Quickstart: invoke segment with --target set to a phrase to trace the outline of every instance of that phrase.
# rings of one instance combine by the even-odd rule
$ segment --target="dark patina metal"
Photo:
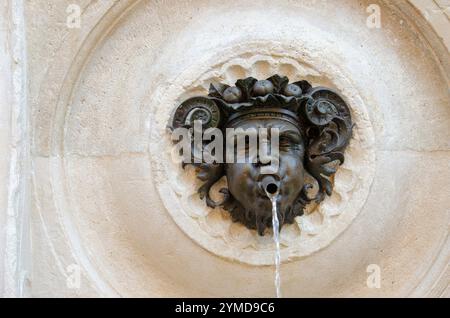
[[[262,163],[191,163],[198,168],[198,178],[205,182],[198,191],[201,198],[206,200],[206,204],[212,208],[222,207],[228,211],[235,222],[240,222],[250,229],[257,230],[260,235],[264,235],[266,229],[271,228],[272,216],[272,206],[266,192],[274,191],[278,193],[278,206],[280,226],[293,223],[295,218],[304,214],[305,207],[312,202],[321,203],[327,195],[332,196],[332,181],[337,168],[344,162],[344,153],[352,134],[352,123],[350,111],[344,100],[333,90],[323,87],[313,87],[306,81],[290,83],[287,77],[275,75],[265,81],[253,78],[239,79],[233,87],[222,84],[211,84],[208,96],[196,97],[187,100],[178,107],[169,126],[172,130],[181,127],[190,127],[195,120],[202,120],[204,130],[213,127],[225,131],[226,128],[278,128],[280,132],[279,149],[279,172],[271,175],[260,174]],[[227,178],[228,187],[219,191],[225,196],[221,202],[216,202],[210,198],[210,188],[223,177]],[[310,183],[305,180],[315,180]]]

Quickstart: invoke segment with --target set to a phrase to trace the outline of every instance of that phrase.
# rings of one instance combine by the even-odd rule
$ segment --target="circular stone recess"
[[[282,262],[292,261],[308,255],[327,246],[346,228],[360,211],[369,193],[369,189],[373,179],[375,158],[374,149],[374,135],[371,122],[363,100],[355,88],[350,86],[350,82],[339,69],[318,59],[314,61],[303,51],[300,57],[296,51],[283,46],[266,55],[260,55],[270,43],[249,43],[240,47],[232,47],[221,51],[208,62],[203,62],[199,65],[193,64],[168,87],[155,91],[149,100],[158,100],[158,105],[152,109],[152,115],[156,118],[168,118],[173,111],[168,105],[175,105],[185,96],[206,95],[210,83],[224,82],[232,85],[237,79],[252,76],[259,78],[267,78],[274,74],[282,74],[288,76],[292,82],[304,79],[309,80],[317,86],[328,86],[348,94],[347,101],[352,110],[355,129],[354,137],[345,154],[346,162],[336,175],[334,193],[319,206],[312,209],[307,215],[297,218],[296,224],[284,226],[281,232]],[[162,121],[161,125],[154,125],[151,131],[150,158],[153,163],[155,179],[164,205],[179,226],[195,241],[209,251],[225,258],[253,265],[273,265],[275,249],[271,236],[260,237],[257,233],[238,223],[233,223],[228,213],[221,209],[211,209],[198,199],[197,190],[202,183],[196,180],[194,171],[187,172],[181,168],[180,163],[172,159],[172,143],[165,130]],[[224,186],[225,180],[216,186],[217,191]],[[319,65],[321,70],[314,68],[310,65]],[[191,84],[189,78],[195,79]]]

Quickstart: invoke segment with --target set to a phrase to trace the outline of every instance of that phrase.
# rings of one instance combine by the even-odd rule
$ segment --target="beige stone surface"
[[[210,81],[232,82],[243,76],[265,77],[279,71],[294,80],[303,78],[338,89],[351,106],[357,129],[346,162],[337,175],[335,195],[282,233],[282,291],[286,297],[365,297],[450,296],[449,291],[450,138],[450,120],[448,20],[445,1],[398,1],[325,1],[228,1],[202,0],[180,1],[58,1],[34,0],[23,2],[14,0],[0,15],[22,12],[25,50],[26,74],[14,73],[14,58],[0,62],[1,68],[13,71],[0,74],[0,86],[13,91],[14,76],[27,83],[25,102],[13,94],[0,95],[1,110],[23,118],[15,124],[0,117],[0,148],[11,154],[0,161],[0,176],[11,181],[0,187],[0,207],[17,217],[11,226],[5,213],[0,215],[1,228],[29,232],[26,219],[31,221],[32,247],[8,248],[8,244],[27,241],[26,235],[0,236],[0,254],[23,260],[16,264],[2,262],[0,270],[11,282],[0,280],[5,295],[84,297],[133,296],[273,297],[274,293],[271,238],[258,238],[255,233],[231,223],[225,211],[207,209],[194,195],[196,182],[192,172],[183,172],[170,158],[170,141],[165,128],[176,103],[189,96],[205,92]],[[374,3],[381,7],[382,28],[373,30],[366,25],[368,5]],[[79,3],[82,12],[80,28],[70,29],[66,24],[68,4]],[[373,263],[381,269],[381,289],[369,289],[367,267]],[[18,137],[22,156],[15,160],[9,141]],[[12,31],[0,29],[1,43],[8,43]],[[80,286],[73,286],[74,268],[80,270]],[[12,170],[14,159],[20,166]],[[11,205],[12,198],[22,205]],[[10,58],[15,54],[4,50]]]

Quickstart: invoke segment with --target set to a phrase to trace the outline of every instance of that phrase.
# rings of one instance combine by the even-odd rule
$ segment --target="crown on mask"
[[[235,125],[243,120],[270,118],[276,118],[288,121],[305,131],[312,126],[324,127],[336,119],[340,119],[351,124],[349,109],[345,102],[337,93],[330,89],[322,87],[314,87],[306,80],[290,83],[286,76],[275,75],[267,79],[261,81],[251,77],[238,80],[234,86],[218,83],[211,83],[208,96],[200,96],[191,98],[183,102],[176,110],[169,126],[172,130],[181,127],[192,127],[195,120],[201,120],[204,129],[211,128],[222,128]]]

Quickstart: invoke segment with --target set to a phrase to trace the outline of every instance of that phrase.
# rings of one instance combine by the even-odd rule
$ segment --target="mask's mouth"
[[[265,190],[267,191],[265,192],[271,195],[274,195],[279,192],[279,190],[278,186],[274,183],[269,183],[271,184],[268,184]]]
[[[261,179],[260,186],[265,194],[271,199],[274,197],[278,196],[280,188],[280,181],[276,180],[274,176],[266,176],[262,180]]]

